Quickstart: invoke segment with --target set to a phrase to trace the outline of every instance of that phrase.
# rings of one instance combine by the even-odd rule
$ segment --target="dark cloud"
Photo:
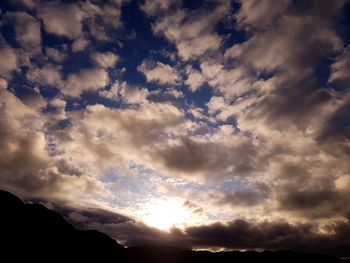
[[[260,161],[257,157],[258,153],[254,145],[247,141],[240,142],[239,139],[237,144],[231,147],[217,142],[197,142],[187,138],[183,138],[180,144],[166,149],[157,153],[168,169],[188,175],[195,174],[201,174],[213,179],[218,176],[220,177],[235,176],[243,176],[249,174],[260,167]]]
[[[90,226],[96,227],[101,231],[108,233],[124,245],[128,246],[153,245],[166,245],[184,248],[241,249],[276,250],[283,250],[287,249],[305,252],[315,252],[328,254],[332,254],[338,256],[349,256],[350,239],[347,234],[350,230],[350,223],[348,220],[342,221],[332,221],[323,226],[311,223],[303,223],[294,224],[283,221],[273,221],[253,222],[236,219],[225,224],[219,222],[208,225],[204,225],[188,227],[183,230],[174,228],[168,233],[160,231],[137,222],[129,222],[113,224],[94,224]],[[329,232],[322,232],[321,228]]]
[[[233,207],[249,207],[257,205],[262,203],[267,200],[266,199],[268,195],[268,191],[262,191],[256,190],[249,189],[245,190],[242,190],[222,191],[213,195],[212,197],[214,200],[217,199],[216,203],[219,205],[229,205]]]
[[[289,249],[307,252],[318,252],[334,254],[340,256],[349,256],[350,241],[349,236],[345,234],[350,230],[350,221],[341,221],[329,223],[329,225],[325,226],[328,230],[332,230],[332,234],[323,234],[317,231],[317,225],[311,224],[298,224],[294,225],[286,222],[270,222],[252,223],[242,220],[235,220],[227,224],[217,223],[205,226],[189,227],[184,231],[194,246],[201,247],[223,247],[235,249],[267,249],[272,250]]]

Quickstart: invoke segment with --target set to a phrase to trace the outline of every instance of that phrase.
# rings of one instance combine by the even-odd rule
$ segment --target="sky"
[[[264,250],[291,249],[350,256],[350,2],[343,0],[264,0],[183,1],[179,0],[129,0],[83,1],[3,0],[0,7],[0,186],[28,200],[40,202],[60,212],[76,226],[102,230],[126,246],[164,244],[186,248],[219,250],[248,249]]]

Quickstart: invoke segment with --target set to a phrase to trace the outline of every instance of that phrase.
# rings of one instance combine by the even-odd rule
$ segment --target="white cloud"
[[[195,59],[209,51],[215,51],[220,47],[222,39],[214,30],[214,28],[220,19],[227,15],[230,9],[229,1],[224,1],[219,3],[215,9],[211,11],[206,11],[189,13],[183,10],[179,10],[170,15],[167,15],[157,20],[155,24],[152,27],[154,33],[163,35],[170,41],[175,43],[180,57],[184,60],[188,60]]]
[[[67,56],[67,54],[65,52],[61,51],[57,50],[59,49],[47,47],[45,50],[46,51],[46,55],[51,59],[57,63],[59,63],[63,61]]]
[[[26,75],[27,79],[41,86],[50,85],[48,86],[60,87],[62,83],[61,78],[61,68],[50,64],[48,64],[40,68],[33,68],[28,71]]]
[[[120,28],[122,24],[121,21],[121,12],[120,8],[123,2],[108,3],[107,1],[103,2],[100,2],[96,5],[89,1],[86,1],[82,6],[82,11],[84,15],[84,18],[88,27],[89,33],[95,38],[100,41],[107,41],[111,40],[108,31],[113,30]]]
[[[41,49],[41,39],[40,22],[35,18],[27,13],[23,12],[8,12],[5,16],[14,22],[15,31],[16,37],[16,41],[25,49]]]
[[[227,105],[223,97],[213,96],[212,96],[207,104],[208,110],[209,113],[212,114],[220,110],[221,110],[227,106]]]
[[[116,81],[112,86],[110,90],[103,90],[99,92],[100,96],[108,99],[118,101],[122,101],[125,103],[134,104],[138,104],[146,102],[146,98],[148,97],[149,93],[148,89],[144,88],[138,88],[127,84],[127,82],[122,82]]]
[[[206,52],[211,51],[217,51],[221,44],[221,37],[215,34],[205,34],[189,40],[185,40],[178,43],[177,47],[180,57],[184,59],[185,60],[189,60],[194,58],[198,58],[198,57]]]
[[[166,13],[170,8],[174,6],[178,6],[181,2],[181,0],[145,0],[144,4],[142,5],[140,5],[140,9],[148,15],[151,16],[158,15],[162,13]]]
[[[83,51],[87,46],[89,44],[89,40],[88,42],[85,38],[79,38],[75,40],[72,44],[72,51],[75,52]]]
[[[113,68],[119,59],[119,57],[115,54],[111,52],[106,52],[102,53],[100,52],[96,52],[91,55],[91,56],[96,66],[98,66],[104,68]]]
[[[170,96],[175,98],[176,99],[184,98],[185,97],[184,93],[180,90],[178,90],[174,88],[167,88],[164,92],[166,96]]]
[[[191,67],[186,68],[187,80],[186,79],[185,84],[189,86],[191,91],[194,92],[199,89],[204,82],[205,82],[205,78],[202,76],[201,72]]]
[[[54,1],[52,2],[45,2],[39,5],[38,16],[43,19],[44,24],[46,32],[52,33],[58,36],[66,37],[70,39],[75,39],[79,38],[82,34],[82,21],[83,15],[78,5],[59,2]]]
[[[0,90],[6,90],[8,85],[8,83],[6,79],[2,78],[0,78]]]
[[[2,61],[2,63],[0,63],[0,76],[6,78],[6,79],[9,78],[12,72],[18,69],[18,63],[17,56],[14,50],[15,49],[13,49],[9,47],[4,47],[0,49],[0,61]],[[3,62],[7,61],[6,62],[6,63]]]
[[[109,79],[108,74],[104,69],[94,68],[89,68],[87,69],[82,69],[77,73],[73,73],[69,74],[64,84],[61,89],[62,94],[71,97],[79,97],[82,93],[87,92],[93,92],[103,88],[108,84]]]
[[[148,82],[156,82],[163,85],[168,84],[177,84],[181,81],[181,77],[178,71],[174,68],[169,65],[161,63],[162,62],[153,62],[148,60],[144,60],[141,65],[137,66],[138,71],[144,74],[145,75]]]
[[[236,16],[237,21],[240,27],[246,26],[261,27],[265,27],[267,26],[276,19],[276,17],[284,13],[285,10],[290,6],[291,2],[290,0],[281,0],[277,2],[273,0],[258,1],[254,0],[245,0],[240,2],[241,6]],[[265,15],[268,13],[270,15]]]

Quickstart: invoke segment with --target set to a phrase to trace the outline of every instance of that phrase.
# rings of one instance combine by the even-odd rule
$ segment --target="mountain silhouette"
[[[77,260],[79,262],[137,262],[146,263],[209,262],[330,262],[350,262],[330,256],[311,254],[304,254],[291,251],[263,252],[250,251],[246,252],[222,252],[214,253],[207,251],[197,251],[185,250],[169,247],[149,246],[125,248],[107,235],[95,230],[80,230],[75,228],[70,224],[59,214],[39,204],[27,204],[17,197],[8,192],[0,190],[0,262],[60,262]]]

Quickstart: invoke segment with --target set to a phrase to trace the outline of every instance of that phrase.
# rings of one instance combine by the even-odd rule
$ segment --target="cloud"
[[[9,78],[10,78],[12,72],[16,70],[18,70],[18,61],[17,56],[14,50],[10,47],[5,46],[0,48],[0,60],[2,61],[6,61],[6,63],[1,63],[0,68],[0,76],[6,79]]]
[[[99,207],[120,207],[134,215],[144,208],[138,205],[163,196],[179,198],[186,209],[198,209],[206,225],[188,226],[165,233],[136,222],[120,222],[110,214],[100,211],[70,210],[65,214],[78,224],[103,229],[128,245],[147,244],[178,244],[184,247],[225,249],[297,249],[342,254],[350,242],[340,234],[348,231],[350,190],[349,138],[349,48],[341,30],[343,1],[244,1],[232,6],[231,1],[214,2],[208,1],[202,5],[183,5],[178,1],[144,1],[139,6],[146,15],[129,22],[130,8],[122,8],[122,2],[109,0],[104,2],[86,1],[79,3],[55,1],[36,1],[33,7],[21,5],[4,14],[0,43],[0,73],[0,184],[25,196],[70,200],[73,204],[94,203]],[[149,35],[140,49],[140,27],[134,26],[149,21],[153,35]],[[150,50],[148,55],[144,53],[154,40],[161,50]],[[40,34],[41,29],[54,35]],[[7,31],[8,22],[15,27]]]
[[[148,60],[144,60],[141,65],[137,66],[138,71],[144,74],[145,75],[148,82],[156,82],[162,85],[171,84],[177,84],[181,81],[181,77],[178,71],[174,68],[169,65],[161,63],[162,62],[153,62]]]
[[[167,147],[156,153],[156,158],[163,162],[164,167],[170,171],[183,176],[196,178],[201,177],[210,180],[222,180],[229,177],[241,177],[248,176],[261,165],[257,151],[253,145],[243,137],[237,136],[233,136],[232,131],[228,130],[227,133],[233,137],[226,136],[220,141],[205,141],[203,142],[188,138],[184,138],[173,145]],[[220,139],[220,130],[217,135]],[[224,134],[227,131],[223,130]]]
[[[103,68],[113,68],[119,59],[119,57],[113,53],[111,52],[99,53],[101,52],[95,52],[97,53],[93,53],[91,56],[96,66]]]
[[[83,110],[75,112],[70,114],[69,118],[71,125],[65,131],[64,135],[54,136],[57,153],[62,153],[61,159],[65,162],[66,166],[83,173],[98,175],[113,168],[126,172],[128,171],[127,167],[132,164],[143,165],[150,167],[157,166],[157,164],[151,161],[155,158],[152,154],[154,144],[163,145],[167,143],[167,136],[174,136],[182,130],[186,128],[187,123],[184,119],[184,114],[173,105],[162,103],[153,103],[145,101],[135,107],[131,106],[124,109],[111,109],[99,104],[90,106]],[[118,143],[118,148],[113,146]]]
[[[126,103],[133,104],[137,104],[141,103],[146,102],[146,98],[148,97],[149,93],[148,89],[142,88],[138,88],[127,84],[127,82],[120,82],[116,81],[109,90],[103,90],[99,92],[99,96],[112,100],[118,101],[122,101]]]
[[[83,14],[79,8],[77,4],[71,4],[54,1],[50,2],[46,2],[39,5],[38,13],[38,17],[43,19],[45,30],[50,33],[54,34],[58,36],[66,37],[70,39],[76,39],[82,36],[82,24]]]
[[[140,5],[140,9],[148,15],[151,16],[159,15],[159,14],[168,12],[172,7],[177,6],[182,2],[178,0],[170,0],[166,1],[156,0],[145,0],[144,4]]]
[[[191,91],[194,92],[197,90],[204,84],[205,80],[205,79],[201,73],[197,70],[191,67],[187,67],[186,71],[187,77],[187,81],[186,79],[185,84],[189,86]]]
[[[309,73],[312,67],[322,55],[330,52],[339,50],[342,46],[342,42],[335,32],[327,22],[327,20],[323,21],[317,17],[309,16],[301,16],[285,14],[266,30],[259,31],[252,37],[244,43],[235,45],[224,53],[227,58],[232,57],[251,67],[259,72],[290,71],[289,75],[297,76],[304,76]],[[317,42],[318,48],[311,49]],[[287,30],[291,33],[289,34],[281,34]],[[292,52],[283,52],[288,49]],[[305,57],[308,50],[307,59]],[[322,27],[318,26],[323,23]]]
[[[222,40],[220,36],[214,31],[214,28],[220,19],[221,20],[229,11],[229,1],[224,1],[217,5],[215,9],[211,11],[187,12],[179,8],[175,13],[165,15],[165,16],[158,19],[152,27],[154,33],[157,34],[162,35],[169,41],[175,44],[179,55],[184,61],[195,59],[209,51],[216,51],[220,47]]]
[[[52,48],[48,47],[44,50],[46,51],[46,55],[55,62],[57,63],[61,63],[62,62],[66,59],[67,55],[65,52],[66,51],[61,51],[55,48]]]
[[[126,246],[159,245],[167,245],[186,249],[191,248],[199,249],[203,248],[220,249],[224,248],[228,249],[285,250],[295,250],[308,253],[324,253],[344,257],[349,255],[348,251],[350,244],[350,239],[343,234],[350,230],[349,220],[329,222],[323,225],[315,223],[305,223],[293,224],[282,220],[270,221],[252,221],[239,219],[231,220],[225,223],[216,222],[211,224],[186,227],[185,229],[181,229],[173,228],[169,233],[160,231],[154,228],[149,227],[139,222],[128,221],[119,223],[111,223],[91,222],[84,216],[83,221],[80,220],[81,225],[88,228],[96,228],[101,231],[109,233],[114,238]],[[79,219],[81,219],[81,213],[79,213]],[[74,213],[74,217],[78,216]]]
[[[331,83],[339,85],[346,87],[349,86],[350,82],[350,74],[348,70],[347,70],[350,66],[350,48],[348,45],[348,47],[344,49],[343,53],[337,57],[335,61],[331,66],[331,73],[328,81]]]
[[[124,1],[120,1],[112,2],[108,3],[107,0],[104,4],[100,3],[97,5],[87,0],[82,7],[82,11],[84,16],[85,22],[87,25],[89,33],[96,39],[100,41],[107,41],[111,40],[109,33],[114,30],[118,29],[122,26],[121,17],[121,11],[120,9]]]
[[[62,94],[69,97],[79,97],[82,93],[87,92],[92,92],[97,91],[103,88],[108,84],[109,80],[108,73],[104,69],[92,68],[85,68],[87,69],[82,69],[78,72],[69,74],[64,84],[61,89]]]
[[[0,78],[0,90],[6,90],[8,85],[8,83],[6,79]]]
[[[215,223],[210,225],[194,227],[190,227],[185,230],[186,235],[192,240],[192,244],[197,248],[204,247],[215,247],[219,248],[224,247],[234,249],[259,249],[278,250],[285,249],[309,252],[317,252],[322,251],[326,253],[342,256],[348,255],[349,240],[343,236],[344,231],[348,231],[349,225],[349,221],[335,221],[324,227],[328,230],[326,233],[319,231],[319,225],[315,224],[291,224],[283,221],[269,222],[263,222],[255,223],[244,220],[237,219],[226,224],[220,223]]]
[[[240,1],[241,6],[239,10],[236,14],[237,23],[241,27],[265,28],[270,25],[289,8],[291,4],[291,0],[284,0],[277,2],[277,3],[271,0],[261,2],[253,0],[246,1]]]
[[[61,68],[53,65],[52,64],[49,64],[45,65],[41,68],[33,68],[28,71],[26,75],[27,79],[41,86],[49,85],[50,86],[59,87],[62,85],[61,74]]]
[[[3,188],[17,193],[22,196],[35,197],[58,198],[62,199],[67,198],[73,200],[84,192],[85,193],[92,191],[96,193],[103,193],[103,185],[94,179],[86,176],[75,177],[68,174],[62,174],[58,173],[57,167],[51,158],[48,151],[45,133],[43,132],[45,123],[45,119],[39,112],[37,107],[38,95],[34,95],[34,92],[23,98],[25,104],[10,92],[4,91],[0,91],[0,109],[1,113],[0,122],[0,141],[2,146],[0,152],[0,181]],[[73,189],[82,189],[81,193],[74,193]]]
[[[83,38],[79,38],[75,40],[72,44],[72,51],[75,52],[83,51],[87,46],[89,43],[90,42]]]
[[[33,49],[36,50],[40,50],[41,46],[41,35],[40,22],[34,17],[24,12],[7,12],[5,17],[14,23],[15,32],[16,36],[15,38],[18,43],[25,49],[29,50]]]
[[[214,197],[213,198],[217,200],[215,203],[220,206],[224,205],[228,205],[235,208],[240,207],[250,207],[255,206],[262,203],[267,200],[266,199],[266,192],[255,190],[248,189],[246,190],[224,191],[219,192],[214,194],[218,195]]]

